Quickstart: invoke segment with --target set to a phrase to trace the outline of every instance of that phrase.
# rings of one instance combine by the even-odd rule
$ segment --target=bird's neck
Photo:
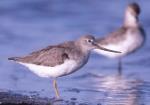
[[[138,27],[139,25],[139,23],[138,16],[135,16],[131,14],[131,13],[127,11],[125,15],[124,24],[124,26],[129,27]]]
[[[82,44],[78,44],[81,43],[77,41],[76,43],[75,41],[75,46],[77,46],[78,50],[82,53],[87,56],[89,55],[91,51],[90,50],[85,48]]]

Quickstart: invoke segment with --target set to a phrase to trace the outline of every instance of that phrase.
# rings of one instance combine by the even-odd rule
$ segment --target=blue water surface
[[[88,0],[20,0],[0,0],[0,82],[0,90],[11,90],[22,94],[26,94],[30,95],[37,92],[40,97],[46,97],[53,98],[55,94],[54,93],[51,81],[53,80],[45,78],[41,78],[32,73],[26,68],[18,64],[11,62],[7,60],[8,57],[17,56],[22,56],[27,54],[31,52],[42,48],[52,44],[57,44],[66,41],[70,40],[74,40],[83,35],[90,34],[94,35],[96,37],[102,37],[116,29],[121,26],[123,22],[124,12],[127,5],[133,1],[131,0]],[[70,100],[74,99],[76,104],[82,103],[90,105],[150,105],[150,57],[149,50],[150,52],[150,47],[149,43],[150,39],[149,35],[150,31],[150,16],[149,12],[150,8],[150,1],[146,0],[132,0],[137,2],[141,7],[140,22],[143,26],[147,34],[147,40],[144,46],[136,52],[128,56],[123,59],[123,74],[118,76],[117,69],[117,60],[111,59],[92,53],[88,63],[84,67],[78,71],[72,74],[65,77],[58,78],[58,84],[61,96],[65,100]]]

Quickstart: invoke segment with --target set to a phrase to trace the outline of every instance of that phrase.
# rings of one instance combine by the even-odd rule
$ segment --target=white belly
[[[33,64],[25,63],[17,62],[29,68],[29,70],[36,74],[37,75],[41,77],[55,77],[53,78],[66,75],[71,73],[77,70],[80,66],[81,65],[77,65],[79,64],[73,60],[66,60],[63,64],[55,66],[55,67],[42,66]]]
[[[121,41],[117,40],[119,41],[115,43],[117,44],[111,44],[111,41],[109,44],[105,45],[100,45],[102,46],[109,49],[114,50],[122,52],[121,53],[117,53],[109,52],[97,49],[94,50],[96,53],[101,54],[108,57],[112,58],[116,58],[124,56],[130,53],[138,48],[142,45],[144,39],[143,39],[142,35],[128,35],[125,40],[119,40]]]

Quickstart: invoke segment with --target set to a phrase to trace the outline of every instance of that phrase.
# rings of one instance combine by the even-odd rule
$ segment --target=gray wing
[[[127,28],[126,27],[122,27],[120,28],[116,31],[109,34],[105,37],[101,38],[99,38],[96,40],[99,44],[104,45],[106,45],[110,43],[111,41],[112,45],[114,43],[115,44],[116,43],[120,43],[117,41],[120,41],[120,39],[125,37],[125,35],[124,35],[126,32]]]
[[[49,66],[53,67],[60,64],[65,63],[63,62],[67,59],[69,59],[69,57],[67,53],[66,54],[66,50],[69,50],[69,48],[59,45],[57,46],[49,46],[46,48],[32,53],[27,56],[23,57],[13,57],[8,59],[11,60],[12,60],[25,63],[28,63],[40,65]]]

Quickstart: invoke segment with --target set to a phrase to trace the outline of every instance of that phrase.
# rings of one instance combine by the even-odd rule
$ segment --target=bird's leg
[[[55,91],[56,97],[57,98],[59,99],[60,97],[58,90],[57,83],[55,79],[53,81],[53,86]]]
[[[121,75],[122,73],[122,60],[123,59],[119,58],[118,65],[118,74]]]

